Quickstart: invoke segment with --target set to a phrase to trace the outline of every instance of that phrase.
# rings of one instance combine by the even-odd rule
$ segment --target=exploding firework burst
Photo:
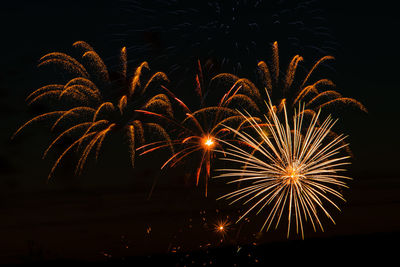
[[[43,157],[47,155],[50,150],[63,139],[69,137],[75,138],[73,142],[65,149],[57,159],[50,172],[49,179],[66,154],[75,148],[81,154],[76,167],[76,173],[81,173],[90,153],[94,152],[97,159],[104,140],[111,132],[124,131],[128,140],[132,166],[134,165],[136,146],[145,143],[145,137],[150,131],[152,136],[157,136],[169,141],[169,136],[161,125],[144,117],[145,111],[165,118],[173,116],[169,98],[164,94],[154,94],[155,90],[162,84],[168,82],[168,78],[162,71],[151,75],[148,63],[144,62],[137,67],[131,76],[128,69],[126,47],[122,48],[120,52],[120,70],[115,74],[110,72],[101,58],[90,45],[82,41],[77,41],[72,46],[80,52],[81,61],[64,53],[55,52],[47,54],[40,59],[39,67],[54,64],[60,66],[74,76],[66,84],[49,84],[34,91],[26,99],[29,105],[52,102],[56,101],[56,109],[33,118],[24,124],[14,133],[13,138],[28,126],[40,121],[52,122],[51,130],[63,129],[45,150]]]
[[[304,239],[303,221],[311,223],[315,232],[318,225],[323,230],[320,218],[320,213],[325,214],[330,220],[334,221],[325,205],[330,204],[339,210],[332,197],[343,200],[343,196],[338,190],[342,187],[347,187],[343,179],[351,179],[337,173],[344,171],[343,165],[349,164],[347,160],[350,156],[341,156],[340,151],[347,145],[341,145],[346,136],[340,135],[332,140],[326,139],[335,122],[330,116],[319,126],[317,124],[319,112],[313,116],[304,135],[302,134],[304,111],[304,107],[296,110],[293,119],[293,128],[290,127],[285,105],[283,104],[284,122],[280,122],[270,100],[268,106],[271,116],[264,115],[269,129],[268,135],[253,118],[245,117],[249,124],[253,126],[257,134],[256,136],[227,127],[232,131],[236,133],[241,141],[254,149],[250,152],[234,144],[224,141],[230,148],[224,151],[225,158],[220,158],[233,163],[239,163],[243,168],[222,169],[219,178],[232,178],[228,183],[240,183],[242,187],[220,198],[231,200],[230,204],[241,202],[249,208],[240,216],[239,221],[246,217],[254,210],[258,210],[257,215],[264,210],[270,211],[261,229],[266,228],[268,230],[275,221],[275,228],[277,228],[286,212],[288,221],[287,232],[288,238],[292,224],[295,224],[296,232],[301,234]]]
[[[189,158],[198,163],[196,169],[196,185],[198,185],[202,173],[204,173],[205,179],[205,195],[207,196],[208,181],[210,176],[211,168],[211,162],[215,156],[214,151],[216,149],[224,150],[219,140],[233,141],[231,132],[221,125],[223,124],[238,128],[242,128],[246,127],[243,117],[236,111],[232,108],[227,108],[226,105],[238,96],[242,96],[237,92],[242,88],[242,84],[236,84],[230,88],[225,93],[215,106],[205,106],[204,100],[207,94],[206,85],[209,81],[204,74],[199,62],[198,74],[196,76],[196,87],[195,91],[200,101],[198,109],[193,112],[187,105],[168,89],[164,87],[168,94],[178,105],[184,111],[185,117],[180,121],[177,116],[169,121],[175,126],[179,133],[170,141],[176,148],[176,153],[169,158],[163,165],[161,169],[167,166],[172,167],[179,163],[184,161]],[[140,155],[149,153],[169,145],[162,141],[144,145],[137,149],[143,151]],[[224,77],[217,76],[211,79],[216,83],[218,79],[224,79]]]
[[[219,1],[214,0],[200,1],[132,1],[124,1],[123,10],[126,15],[121,17],[121,23],[124,27],[118,26],[118,32],[125,28],[125,32],[118,35],[125,43],[134,45],[128,46],[128,50],[140,55],[154,58],[154,64],[168,65],[171,77],[176,73],[188,72],[192,70],[191,66],[199,58],[203,60],[212,59],[215,64],[219,66],[221,72],[227,72],[243,75],[248,74],[245,67],[255,65],[265,54],[265,47],[277,40],[289,50],[300,49],[303,54],[323,54],[334,51],[337,46],[324,18],[321,9],[315,1],[295,1],[289,0],[279,1],[253,0]],[[170,65],[171,60],[176,64]]]

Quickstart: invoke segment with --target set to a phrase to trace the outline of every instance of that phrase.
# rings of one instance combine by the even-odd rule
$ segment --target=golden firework
[[[110,79],[110,72],[105,63],[90,45],[82,41],[77,41],[73,45],[81,54],[82,59],[78,60],[64,53],[56,52],[47,54],[40,59],[38,66],[42,67],[51,64],[59,65],[69,72],[74,77],[64,84],[54,84],[46,85],[32,92],[26,99],[29,105],[43,103],[52,98],[58,101],[57,110],[38,115],[24,124],[14,133],[13,138],[28,126],[36,122],[53,120],[51,129],[63,128],[62,130],[46,149],[43,157],[62,139],[68,136],[73,136],[76,140],[66,148],[57,159],[50,172],[49,179],[62,159],[72,148],[76,148],[81,154],[75,171],[81,173],[89,155],[94,151],[96,160],[104,141],[109,132],[124,130],[129,141],[129,148],[133,167],[136,147],[145,142],[145,131],[164,139],[169,143],[170,139],[164,128],[159,124],[148,120],[141,110],[156,114],[160,117],[173,117],[170,101],[164,93],[155,94],[155,90],[160,89],[160,85],[168,83],[168,77],[160,71],[150,76],[150,69],[147,62],[142,62],[134,71],[132,76],[128,75],[127,55],[125,47],[120,50],[120,68],[115,79]]]
[[[330,79],[321,79],[311,82],[311,78],[315,71],[326,61],[334,60],[334,56],[325,56],[316,61],[309,71],[306,74],[304,79],[297,82],[295,82],[296,72],[297,72],[299,63],[305,60],[299,55],[294,56],[290,62],[285,73],[280,73],[279,60],[278,43],[275,41],[272,47],[273,54],[272,67],[268,65],[265,61],[259,61],[258,66],[263,84],[273,99],[275,99],[275,103],[280,103],[284,100],[287,104],[287,106],[293,107],[301,101],[306,103],[306,107],[305,112],[314,111],[324,108],[330,105],[341,103],[352,105],[367,113],[367,109],[358,101],[352,98],[345,98],[335,90],[335,84]],[[271,74],[275,78],[271,80]]]
[[[310,222],[315,232],[317,225],[323,231],[319,213],[325,214],[333,223],[333,219],[328,211],[327,204],[339,209],[333,198],[345,200],[339,191],[339,187],[347,187],[343,179],[351,179],[338,173],[344,171],[343,166],[350,163],[347,160],[350,156],[340,155],[341,150],[348,144],[341,144],[346,137],[340,134],[333,139],[326,139],[335,122],[329,115],[319,127],[318,125],[319,111],[313,115],[309,125],[304,126],[304,107],[295,110],[292,127],[290,126],[285,103],[283,107],[284,121],[280,121],[270,99],[267,107],[270,113],[264,116],[268,126],[268,135],[254,118],[242,115],[244,119],[254,128],[256,135],[251,134],[228,127],[229,130],[236,133],[240,141],[253,149],[249,151],[230,142],[218,140],[230,147],[221,152],[227,156],[220,159],[239,164],[243,167],[218,170],[224,172],[216,177],[233,179],[227,183],[238,183],[242,186],[238,189],[219,198],[231,200],[230,204],[241,202],[248,207],[238,220],[239,221],[249,216],[250,212],[257,209],[257,215],[265,209],[269,212],[261,229],[269,229],[275,221],[275,228],[277,228],[283,217],[287,215],[287,236],[289,237],[291,226],[295,224],[296,232],[301,234],[304,239],[304,222]],[[305,126],[305,134],[302,133]]]
[[[313,115],[316,111],[320,109],[324,110],[330,107],[339,105],[352,106],[364,112],[368,112],[363,104],[352,98],[345,97],[336,91],[336,85],[332,80],[323,78],[324,79],[312,80],[313,75],[323,63],[334,59],[334,56],[325,56],[316,61],[308,72],[306,71],[302,79],[297,78],[299,76],[299,69],[300,63],[304,61],[303,57],[296,55],[292,58],[285,72],[281,70],[282,66],[279,55],[278,43],[274,42],[272,46],[272,59],[270,62],[264,61],[260,61],[257,66],[261,84],[263,90],[259,90],[257,86],[247,79],[238,77],[232,74],[224,73],[218,75],[219,81],[224,83],[224,86],[240,87],[239,91],[229,100],[224,102],[228,108],[231,102],[244,108],[254,116],[258,116],[266,113],[264,101],[267,97],[264,92],[264,87],[271,98],[273,104],[273,108],[279,115],[282,111],[282,105],[293,108],[300,102],[306,103],[305,108],[303,111],[306,115]]]

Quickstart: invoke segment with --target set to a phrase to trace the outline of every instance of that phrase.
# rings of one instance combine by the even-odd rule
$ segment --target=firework
[[[169,81],[165,73],[159,72],[151,75],[148,63],[144,62],[137,67],[133,75],[128,75],[126,47],[122,48],[120,52],[120,68],[115,79],[110,79],[111,73],[101,58],[90,45],[82,41],[78,41],[72,45],[80,52],[81,60],[76,59],[64,53],[55,52],[47,54],[40,59],[39,68],[53,63],[60,66],[74,77],[65,84],[54,84],[46,85],[32,92],[26,99],[29,105],[45,103],[55,100],[57,104],[55,110],[36,116],[24,124],[14,133],[13,138],[28,126],[40,121],[45,121],[52,124],[51,129],[55,131],[61,127],[61,131],[44,152],[43,158],[47,155],[49,151],[65,137],[74,137],[74,141],[58,157],[49,174],[49,179],[64,156],[73,149],[79,150],[80,157],[76,166],[76,173],[81,173],[89,155],[93,152],[97,160],[105,138],[114,131],[125,131],[131,156],[132,167],[134,164],[136,147],[144,143],[146,133],[151,132],[151,136],[155,135],[169,141],[169,136],[163,127],[159,124],[146,118],[142,111],[146,111],[165,118],[173,116],[171,107],[168,97],[164,94],[154,94],[155,89]]]
[[[236,88],[240,87],[239,91],[232,95],[229,99],[225,99],[224,106],[229,108],[234,107],[247,110],[253,117],[263,118],[263,114],[269,114],[270,112],[264,103],[264,99],[271,98],[273,104],[272,108],[278,116],[282,116],[283,106],[290,107],[287,111],[291,114],[297,104],[301,102],[305,102],[305,108],[301,111],[307,121],[315,115],[317,110],[325,111],[329,111],[329,107],[335,107],[335,112],[340,104],[344,107],[353,107],[367,113],[367,110],[363,104],[353,98],[343,97],[340,93],[336,91],[335,84],[329,79],[322,79],[311,81],[312,76],[318,69],[322,65],[327,61],[335,59],[331,56],[325,56],[321,58],[313,65],[309,71],[304,72],[304,68],[299,69],[300,64],[303,60],[302,56],[297,55],[293,57],[288,66],[286,72],[280,71],[281,67],[278,47],[278,43],[274,42],[272,49],[272,61],[268,64],[264,61],[260,61],[258,64],[261,85],[257,86],[248,79],[239,77],[229,73],[222,73],[216,76],[218,85],[221,86]],[[295,79],[301,71],[305,74],[303,79]],[[336,132],[331,131],[329,135],[333,138],[337,136]],[[347,154],[352,155],[350,148],[346,147]],[[266,90],[259,90],[262,86]],[[321,123],[318,120],[317,124]]]
[[[299,63],[303,61],[303,57],[299,55],[293,57],[288,66],[286,72],[281,72],[279,58],[278,42],[274,42],[272,49],[272,59],[270,65],[264,61],[258,62],[258,68],[263,86],[271,97],[274,104],[272,108],[281,114],[284,104],[293,108],[300,102],[305,102],[305,108],[302,112],[306,114],[314,114],[317,110],[326,108],[332,105],[342,104],[354,106],[365,113],[368,110],[358,101],[352,98],[344,97],[336,91],[336,86],[333,81],[326,79],[319,79],[313,82],[311,78],[318,68],[326,62],[334,59],[334,56],[324,56],[317,60],[302,80],[295,79],[299,70]],[[265,92],[260,90],[260,93]],[[265,97],[261,99],[267,99]],[[256,102],[260,103],[261,101]]]
[[[343,170],[343,165],[349,164],[347,160],[350,156],[341,156],[340,151],[348,144],[342,145],[345,136],[339,135],[331,141],[326,139],[335,122],[330,116],[319,126],[317,124],[319,113],[314,114],[310,123],[304,134],[302,134],[304,125],[304,107],[297,109],[293,117],[293,126],[290,127],[285,105],[283,104],[284,122],[280,121],[270,100],[268,106],[270,116],[264,116],[268,126],[268,135],[253,118],[244,117],[253,128],[257,134],[253,136],[247,133],[226,127],[237,134],[239,139],[254,150],[250,152],[234,144],[220,140],[231,148],[223,150],[225,156],[220,159],[234,163],[238,163],[244,167],[240,168],[221,169],[223,173],[216,177],[232,179],[227,183],[239,183],[244,186],[219,198],[231,200],[230,204],[241,202],[249,208],[240,216],[239,221],[247,217],[253,210],[257,210],[257,215],[265,209],[269,212],[261,229],[269,229],[274,222],[276,229],[286,213],[288,222],[287,233],[288,238],[293,223],[297,231],[304,238],[303,221],[311,223],[315,232],[318,225],[322,231],[323,229],[319,213],[325,214],[333,223],[334,221],[325,205],[329,204],[338,209],[339,208],[332,198],[344,200],[343,196],[338,190],[342,187],[347,187],[343,180],[351,178],[337,174]]]
[[[205,185],[205,194],[207,197],[208,185],[208,181],[210,177],[211,167],[211,163],[215,156],[214,151],[216,149],[223,150],[223,147],[218,140],[226,140],[233,141],[231,134],[222,124],[229,125],[241,128],[245,127],[242,116],[238,112],[231,108],[226,107],[228,102],[232,101],[236,97],[241,95],[238,93],[242,86],[239,83],[232,86],[223,96],[216,106],[204,106],[204,99],[208,92],[204,87],[209,83],[204,81],[205,78],[200,63],[199,64],[198,74],[196,76],[196,92],[200,100],[200,108],[193,112],[187,105],[168,89],[164,87],[170,97],[176,102],[186,115],[184,119],[178,120],[177,116],[169,121],[176,127],[179,132],[170,142],[177,147],[174,154],[162,165],[161,170],[168,166],[173,167],[177,164],[184,161],[189,158],[198,163],[195,171],[196,183],[198,187],[201,174],[204,173]],[[142,151],[141,155],[149,153],[169,145],[161,141],[144,145],[137,149]],[[215,82],[225,77],[217,76],[211,79]],[[199,155],[198,161],[194,154]]]
[[[364,112],[368,112],[363,104],[352,98],[345,97],[336,91],[336,86],[332,80],[325,79],[312,80],[313,75],[321,65],[330,60],[335,59],[331,56],[325,56],[321,58],[313,65],[309,71],[304,73],[304,68],[299,68],[300,64],[303,60],[302,56],[297,55],[293,57],[288,66],[286,72],[281,72],[281,67],[278,48],[278,43],[274,42],[272,49],[272,59],[270,63],[263,61],[258,62],[258,69],[260,77],[256,85],[247,78],[241,78],[233,74],[227,73],[222,73],[217,75],[217,82],[211,81],[211,83],[222,83],[222,86],[240,88],[239,92],[235,94],[229,99],[225,99],[224,106],[229,107],[232,105],[246,110],[254,116],[261,117],[269,111],[264,104],[264,99],[271,97],[273,105],[273,109],[278,115],[282,114],[283,106],[291,108],[287,111],[291,113],[294,107],[300,102],[305,102],[305,109],[302,111],[307,119],[315,115],[316,111],[320,109],[324,111],[331,107],[336,107],[341,104],[347,107],[352,106]],[[296,78],[299,72],[304,74],[304,78],[300,79]],[[258,88],[264,88],[262,91]]]

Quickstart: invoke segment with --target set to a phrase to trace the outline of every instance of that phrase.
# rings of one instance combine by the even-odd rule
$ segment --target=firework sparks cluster
[[[207,197],[214,162],[218,157],[231,166],[222,169],[218,176],[238,185],[237,189],[220,198],[231,200],[230,205],[242,202],[248,208],[240,217],[238,221],[245,219],[255,210],[267,214],[261,229],[268,229],[274,224],[276,228],[286,215],[288,235],[293,224],[298,234],[304,235],[304,222],[311,223],[314,230],[323,229],[319,214],[324,214],[334,222],[326,206],[330,205],[339,209],[333,198],[344,200],[339,188],[346,187],[345,176],[339,175],[350,156],[343,135],[332,132],[335,121],[329,114],[324,119],[322,114],[328,107],[345,104],[354,106],[366,113],[365,107],[355,99],[344,97],[336,91],[334,83],[328,79],[312,80],[313,74],[318,67],[334,57],[325,56],[316,61],[302,79],[297,79],[298,67],[304,59],[298,54],[288,64],[286,73],[281,71],[277,42],[273,43],[271,60],[260,61],[255,67],[261,77],[255,81],[229,73],[216,73],[208,62],[196,61],[193,92],[198,100],[197,106],[186,104],[173,89],[174,84],[164,72],[152,72],[146,60],[132,69],[128,65],[127,49],[123,46],[119,53],[119,67],[115,70],[110,70],[94,48],[86,42],[79,41],[72,44],[78,55],[74,57],[58,52],[48,53],[39,60],[40,69],[50,65],[61,67],[71,78],[66,82],[45,85],[34,91],[26,99],[28,105],[48,106],[48,110],[34,117],[21,126],[14,134],[13,139],[32,124],[44,121],[57,135],[44,152],[43,158],[56,146],[67,140],[49,173],[49,179],[67,154],[75,151],[78,156],[75,172],[80,175],[90,155],[97,159],[108,136],[114,133],[122,132],[128,141],[126,146],[133,168],[138,157],[147,154],[151,155],[162,149],[167,149],[171,153],[160,168],[165,169],[181,164],[195,167],[190,171],[194,185],[204,185],[204,193]],[[231,223],[222,219],[213,229],[223,238],[229,229]]]

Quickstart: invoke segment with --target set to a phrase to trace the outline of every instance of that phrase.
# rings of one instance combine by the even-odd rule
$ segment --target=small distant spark
[[[227,217],[226,219],[222,220],[218,220],[216,224],[214,224],[214,232],[217,232],[215,233],[220,234],[223,239],[222,240],[224,239],[228,232],[231,224]]]

